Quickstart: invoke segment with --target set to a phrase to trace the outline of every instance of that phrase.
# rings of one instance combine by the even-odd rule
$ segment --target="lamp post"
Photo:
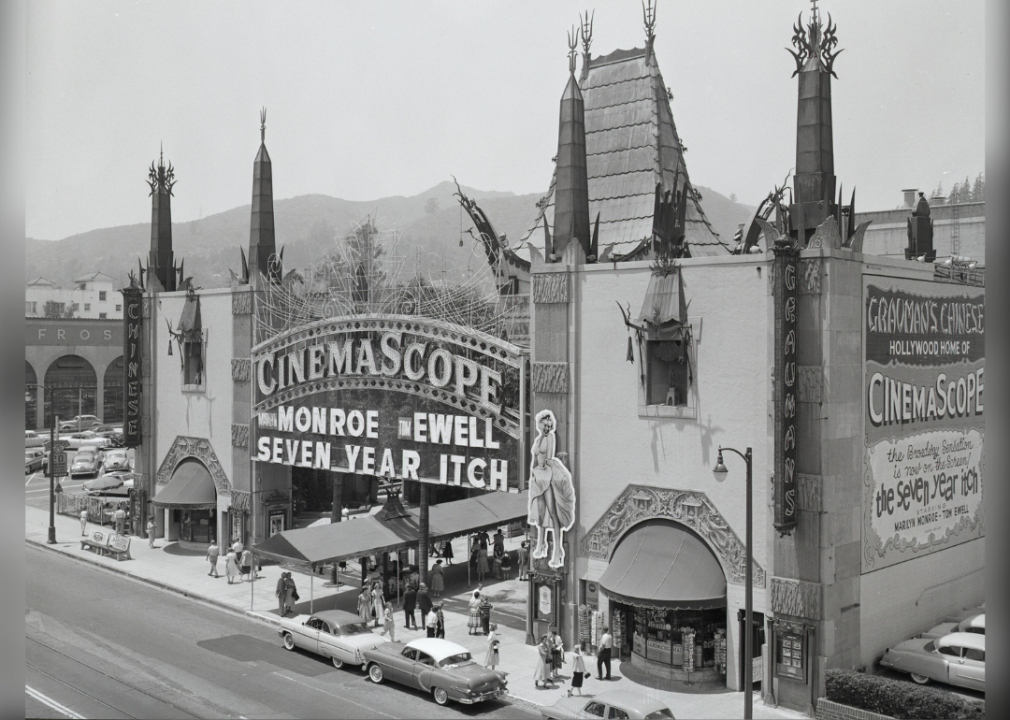
[[[752,687],[753,655],[753,631],[752,627],[753,601],[752,571],[753,539],[752,517],[753,513],[752,482],[752,449],[748,446],[744,453],[732,448],[724,448],[720,446],[714,473],[724,476],[728,471],[723,462],[723,450],[729,450],[743,458],[746,464],[746,514],[745,529],[746,533],[745,608],[745,623],[744,676],[743,680],[744,698],[744,719],[749,720],[753,717]]]
[[[53,406],[53,414],[50,433],[50,450],[48,463],[49,485],[49,522],[47,544],[56,544],[55,527],[55,488],[54,457],[56,450],[56,428],[58,420]],[[28,386],[40,388],[45,392],[53,393],[51,389],[41,384],[29,383]],[[31,392],[26,390],[25,397],[27,403],[31,401]],[[50,394],[51,402],[53,396]]]

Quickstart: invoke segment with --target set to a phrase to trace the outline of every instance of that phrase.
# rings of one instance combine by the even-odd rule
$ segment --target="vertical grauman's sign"
[[[862,573],[872,571],[984,536],[983,476],[984,472],[985,338],[984,289],[939,283],[866,276],[864,280],[863,335],[864,354],[863,401],[864,452],[863,473],[863,542]]]
[[[123,318],[124,409],[124,443],[126,447],[138,447],[142,442],[141,426],[141,368],[142,346],[141,342],[142,302],[142,291],[134,286],[121,290],[124,299]]]
[[[774,404],[775,416],[774,527],[781,534],[790,534],[797,523],[796,492],[796,386],[797,378],[796,345],[797,334],[796,307],[797,298],[796,277],[798,251],[794,245],[775,245],[774,270],[775,363]]]

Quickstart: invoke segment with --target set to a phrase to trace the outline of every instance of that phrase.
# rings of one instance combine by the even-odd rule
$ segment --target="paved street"
[[[473,707],[460,706],[440,707],[423,694],[395,685],[374,685],[358,670],[336,670],[325,660],[306,653],[284,651],[272,627],[27,544],[26,549],[26,715],[34,717],[171,718],[204,717],[244,718],[353,717],[359,718],[538,717],[531,709],[501,701]]]

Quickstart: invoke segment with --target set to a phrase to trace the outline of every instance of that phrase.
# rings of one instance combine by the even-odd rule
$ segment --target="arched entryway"
[[[36,373],[31,363],[25,360],[25,383],[26,387],[25,406],[25,429],[37,430],[38,388],[34,386],[37,385],[38,381]]]
[[[182,460],[175,466],[170,481],[159,487],[152,503],[157,508],[167,510],[165,538],[169,540],[177,540],[182,547],[206,548],[217,535],[217,493],[214,481],[206,465],[195,458],[190,457]]]
[[[112,424],[122,423],[124,410],[123,406],[124,392],[124,362],[122,354],[111,362],[105,370],[104,379],[103,419],[105,423]]]
[[[46,427],[50,427],[54,414],[62,418],[70,419],[78,415],[97,415],[97,375],[91,363],[77,355],[64,355],[55,360],[46,371],[44,383],[50,389],[45,398],[44,418]]]
[[[630,658],[631,664],[650,674],[695,685],[725,686],[727,665],[727,615],[726,578],[720,562],[702,537],[684,524],[655,517],[633,525],[620,538],[612,550],[608,566],[599,580],[600,591],[609,598],[611,627],[618,656]]]

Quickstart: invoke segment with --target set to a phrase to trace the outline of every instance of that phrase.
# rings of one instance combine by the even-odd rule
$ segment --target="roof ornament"
[[[579,40],[580,30],[576,31],[574,25],[568,34],[569,54],[568,52],[570,74],[574,75],[576,63],[576,50]]]
[[[595,9],[591,17],[587,10],[584,16],[580,16],[581,22],[581,33],[583,49],[583,62],[580,83],[584,81],[587,77],[591,62],[590,48],[592,37],[593,21],[595,14]]]
[[[266,106],[262,107],[260,112],[261,126],[261,143],[265,143],[265,130],[266,110]]]
[[[792,43],[797,51],[787,48],[794,58],[797,66],[793,76],[799,73],[808,59],[816,58],[822,70],[837,78],[833,70],[833,61],[842,50],[834,50],[838,42],[836,35],[836,27],[833,23],[829,12],[827,27],[823,27],[817,6],[817,0],[812,0],[813,8],[811,19],[804,29],[801,12],[793,28],[794,32]]]
[[[153,195],[156,192],[166,193],[172,197],[172,188],[175,183],[174,174],[174,170],[171,164],[166,169],[163,159],[163,146],[160,150],[159,161],[156,167],[153,161],[149,169],[149,177],[147,181],[151,189],[149,195]]]
[[[653,4],[653,0],[646,0],[643,4],[643,10],[644,26],[646,33],[646,62],[651,58],[655,35],[655,21],[656,9]]]

